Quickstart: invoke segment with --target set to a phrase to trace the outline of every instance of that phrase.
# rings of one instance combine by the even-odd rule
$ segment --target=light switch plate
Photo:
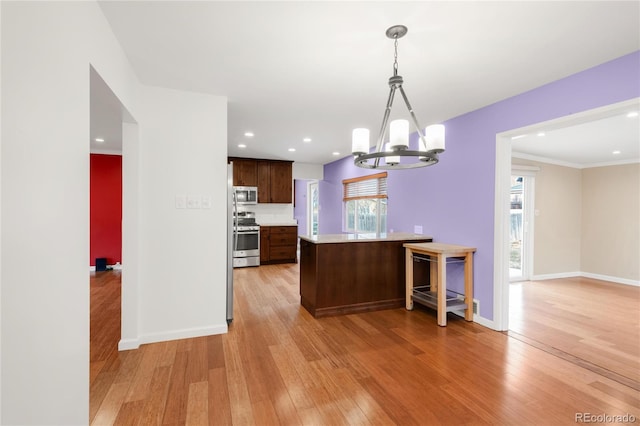
[[[175,208],[178,209],[185,209],[187,206],[187,199],[186,195],[176,195],[175,198]]]
[[[205,209],[210,209],[212,206],[212,197],[210,196],[205,195],[203,196],[202,197],[202,208]]]
[[[192,209],[200,209],[201,205],[202,197],[198,195],[188,195],[187,198],[187,208]]]

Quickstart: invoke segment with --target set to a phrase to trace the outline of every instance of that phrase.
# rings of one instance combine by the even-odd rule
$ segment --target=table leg
[[[413,254],[411,249],[407,248],[405,250],[405,265],[406,273],[405,271],[406,279],[405,277],[406,295],[406,310],[413,310],[413,302],[412,298],[414,277],[413,270]]]
[[[473,321],[473,252],[467,252],[465,258],[464,271],[465,279],[465,301],[467,308],[465,311],[465,320],[469,321]]]
[[[437,257],[438,284],[437,303],[437,313],[438,325],[442,326],[446,326],[447,322],[446,301],[446,257],[442,254],[438,254]]]

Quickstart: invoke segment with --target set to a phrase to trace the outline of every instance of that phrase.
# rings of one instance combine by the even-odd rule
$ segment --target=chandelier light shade
[[[436,164],[439,160],[438,155],[445,151],[445,129],[443,125],[439,124],[429,126],[423,130],[419,124],[403,87],[403,79],[398,73],[397,53],[398,39],[406,35],[408,28],[402,25],[395,25],[386,30],[387,37],[393,39],[395,50],[393,68],[393,76],[389,78],[390,91],[382,123],[375,150],[370,153],[369,129],[359,128],[353,130],[352,139],[352,152],[355,166],[364,168],[393,170],[423,167]],[[402,119],[389,122],[390,113],[393,105],[394,95],[398,89],[401,94],[419,138],[417,150],[409,150],[409,120]],[[402,157],[413,158],[413,161],[405,162],[400,161]],[[389,129],[388,143],[385,143],[385,135],[388,127]],[[379,161],[384,158],[384,162]]]
[[[445,151],[445,129],[444,125],[440,124],[435,124],[425,128],[426,151],[432,151],[436,153],[441,153]]]
[[[354,155],[361,155],[369,153],[370,143],[370,134],[369,129],[363,128],[357,128],[353,130],[352,137],[352,151]]]

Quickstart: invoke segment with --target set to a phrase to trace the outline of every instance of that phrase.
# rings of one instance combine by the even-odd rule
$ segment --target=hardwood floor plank
[[[433,310],[418,307],[412,311],[397,309],[316,319],[299,305],[298,264],[285,264],[235,270],[235,317],[227,334],[144,345],[135,351],[117,352],[119,336],[119,323],[103,316],[119,318],[119,275],[92,276],[90,394],[90,420],[92,424],[184,425],[189,424],[232,425],[319,425],[532,424],[575,425],[575,414],[583,412],[640,416],[640,395],[631,376],[617,382],[607,368],[632,376],[638,359],[636,344],[639,331],[636,289],[617,289],[598,282],[574,280],[565,286],[543,285],[530,290],[520,286],[512,296],[521,298],[522,313],[512,323],[535,336],[527,339],[515,332],[499,333],[449,314],[447,327],[439,327]],[[600,369],[590,366],[586,358],[606,364]],[[574,350],[575,355],[563,357],[560,349]],[[594,300],[592,292],[601,289],[600,300]],[[589,309],[610,310],[593,314]]]
[[[145,403],[138,415],[140,425],[159,425],[163,423],[163,419],[166,406],[171,374],[171,366],[162,366],[155,369],[151,380],[149,398],[144,401]]]
[[[187,367],[189,359],[189,351],[185,350],[179,350],[186,347],[179,343],[175,361],[172,367],[169,388],[163,418],[163,424],[183,424],[186,420],[189,385],[187,378]]]
[[[208,392],[209,386],[208,381],[202,381],[204,382],[190,383],[188,393],[188,397],[186,419],[186,425],[201,426],[207,426],[209,421],[208,410]]]
[[[636,383],[640,383],[640,317],[637,310],[640,305],[640,288],[582,277],[514,283],[510,284],[510,329],[526,337],[537,341],[628,378]]]
[[[97,425],[112,425],[117,417],[120,410],[123,404],[129,385],[128,383],[117,383],[112,385],[108,392],[98,410],[94,418],[93,423]]]
[[[224,367],[209,369],[209,376],[208,383],[209,387],[208,394],[209,399],[208,403],[209,409],[209,425],[232,425],[232,420],[228,384],[227,386],[226,372]]]
[[[145,402],[141,400],[136,400],[138,401],[124,402],[121,407],[116,418],[113,423],[114,425],[123,426],[134,426],[138,424],[139,420],[139,414],[143,407]]]

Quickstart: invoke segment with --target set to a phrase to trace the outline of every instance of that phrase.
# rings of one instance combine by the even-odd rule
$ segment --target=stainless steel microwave
[[[257,187],[241,186],[234,186],[234,200],[237,205],[253,205],[258,203]]]

